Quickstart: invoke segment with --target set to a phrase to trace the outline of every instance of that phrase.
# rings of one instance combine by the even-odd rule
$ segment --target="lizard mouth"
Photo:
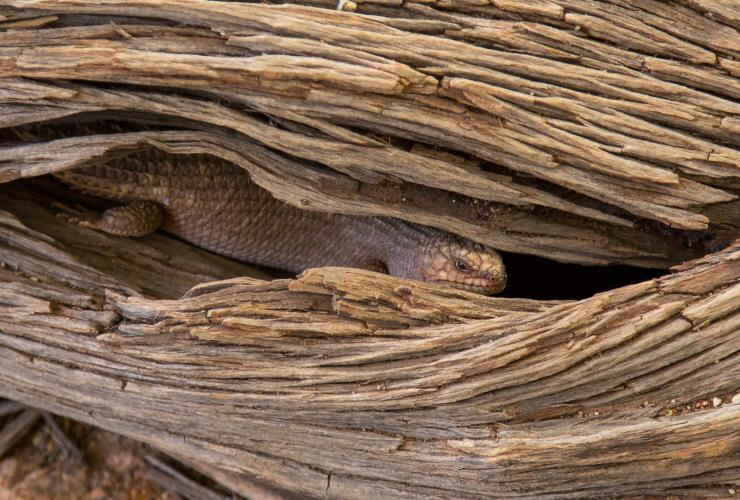
[[[505,277],[501,280],[495,281],[483,278],[470,279],[471,282],[450,281],[441,279],[432,280],[433,283],[448,286],[452,288],[468,291],[484,295],[492,295],[503,291],[506,285],[506,279]]]

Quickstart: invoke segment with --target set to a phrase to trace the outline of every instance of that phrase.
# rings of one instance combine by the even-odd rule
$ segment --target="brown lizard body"
[[[391,218],[351,216],[299,209],[276,199],[253,182],[244,170],[227,162],[205,155],[172,155],[150,149],[102,164],[54,174],[63,182],[80,191],[128,205],[111,209],[100,215],[87,215],[77,219],[81,224],[118,235],[140,236],[161,228],[207,250],[243,261],[299,272],[309,267],[338,266],[385,270],[394,275],[425,281],[443,282],[457,287],[485,293],[495,293],[505,288],[506,274],[500,256],[495,250],[426,227],[409,224]]]

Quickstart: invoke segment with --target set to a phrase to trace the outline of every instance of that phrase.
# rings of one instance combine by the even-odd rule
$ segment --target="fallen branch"
[[[330,0],[304,0],[314,6],[221,3],[196,0],[7,0],[0,5],[0,213],[0,395],[145,441],[247,496],[423,497],[665,495],[727,494],[739,478],[740,366],[740,204],[740,103],[740,11],[719,1],[582,0],[398,2],[345,2],[341,13]],[[113,158],[139,148],[156,148],[171,154],[208,154],[232,161],[280,199],[306,209],[391,216],[448,230],[506,251],[583,264],[624,264],[674,269],[672,274],[572,302],[489,298],[362,271],[331,268],[310,270],[296,279],[265,281],[266,275],[158,234],[134,241],[62,224],[48,207],[52,199],[28,188],[25,181],[47,173]]]
[[[0,77],[5,79],[0,108],[10,126],[110,113],[203,130],[93,139],[89,137],[0,149],[0,176],[8,180],[75,166],[121,147],[156,143],[170,150],[208,152],[239,164],[275,195],[303,208],[341,212],[390,215],[452,231],[502,249],[584,264],[624,263],[665,268],[701,254],[700,242],[737,232],[738,162],[735,99],[740,92],[730,57],[738,55],[731,43],[718,43],[710,35],[720,31],[729,41],[739,37],[736,30],[685,8],[641,6],[649,23],[635,20],[633,11],[606,8],[595,2],[562,1],[525,9],[519,2],[502,2],[501,9],[534,21],[519,22],[485,19],[411,3],[415,18],[370,17],[305,7],[189,1],[25,1],[9,1],[1,13],[10,19],[37,15],[44,23],[0,33]],[[587,27],[594,38],[625,42],[625,50],[535,22],[544,16]],[[600,22],[618,17],[637,45],[597,29]],[[675,9],[682,24],[694,24],[690,32],[658,23],[656,15],[671,15]],[[649,39],[658,53],[678,60],[636,54]],[[489,43],[503,43],[511,52],[487,47]],[[399,140],[421,143],[409,149]],[[85,25],[69,25],[81,15]],[[722,71],[700,65],[719,63]]]
[[[687,403],[737,392],[739,376],[737,330],[740,299],[740,243],[721,252],[683,266],[675,274],[574,302],[550,302],[489,298],[358,270],[314,269],[295,280],[265,281],[243,278],[200,285],[179,300],[151,300],[132,292],[125,281],[102,287],[96,276],[75,270],[77,293],[60,293],[63,275],[46,275],[37,281],[5,269],[0,322],[0,391],[2,395],[145,441],[166,452],[303,495],[353,497],[382,496],[573,495],[656,493],[733,482],[738,478],[737,440],[740,406],[726,398],[717,406],[679,415]],[[0,244],[3,254],[24,239],[57,248],[57,254],[34,253],[17,268],[65,270],[54,263],[67,260],[87,269],[86,258],[59,241],[36,233],[8,214],[3,218]],[[109,247],[105,240],[144,249],[158,239],[122,240],[100,235],[99,248]]]

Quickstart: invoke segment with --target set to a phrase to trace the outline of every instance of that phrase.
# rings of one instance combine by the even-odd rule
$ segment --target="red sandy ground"
[[[117,435],[65,420],[62,424],[68,434],[82,450],[85,456],[85,463],[80,463],[64,454],[42,425],[22,440],[0,463],[0,500],[50,499],[79,500],[148,500],[152,499],[175,500],[174,496],[165,492],[147,478],[147,465],[143,458],[143,446]]]

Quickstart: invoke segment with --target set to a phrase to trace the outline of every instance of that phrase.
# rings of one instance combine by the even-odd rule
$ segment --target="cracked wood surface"
[[[180,299],[156,299],[181,295],[183,284],[219,277],[196,253],[181,254],[183,246],[156,234],[135,241],[59,225],[46,201],[13,186],[3,188],[0,204],[0,384],[0,395],[134,437],[196,464],[205,473],[243,494],[349,498],[385,497],[438,498],[592,496],[622,494],[711,494],[718,485],[735,485],[740,474],[740,403],[729,401],[739,390],[740,241],[720,252],[675,268],[673,274],[578,301],[540,301],[486,297],[360,270],[328,268],[310,270],[296,279],[269,281],[243,277],[197,284]],[[720,397],[722,404],[685,413],[686,404]]]
[[[393,216],[446,229],[508,251],[585,264],[623,263],[673,269],[673,274],[578,301],[551,302],[483,297],[361,271],[326,268],[309,271],[294,280],[262,281],[259,271],[210,255],[160,234],[139,240],[121,239],[60,224],[48,208],[49,200],[12,183],[0,191],[0,395],[104,427],[153,444],[244,495],[358,498],[589,497],[611,495],[726,495],[740,478],[740,344],[740,243],[689,262],[737,236],[740,218],[739,10],[729,2],[710,0],[535,0],[348,1],[337,13],[335,1],[305,0],[302,6],[166,0],[0,0],[0,182],[11,183],[149,146],[178,154],[209,153],[234,162],[279,198],[306,209]],[[30,126],[55,120],[58,137],[32,139]],[[81,121],[104,124],[96,135],[76,135],[67,124]],[[148,126],[131,130],[131,120]]]
[[[358,13],[330,11],[328,2],[306,2],[314,6],[221,3],[192,0],[142,1],[17,0],[0,3],[0,80],[0,108],[6,127],[63,119],[69,121],[107,116],[154,121],[165,127],[186,126],[209,136],[172,130],[169,142],[228,158],[255,174],[283,164],[282,180],[262,174],[260,184],[289,203],[305,208],[352,213],[390,215],[451,231],[498,248],[584,264],[622,263],[664,268],[703,254],[707,241],[732,239],[738,232],[740,179],[738,31],[732,5],[690,1],[670,4],[648,0],[589,1],[373,2],[352,3]],[[7,180],[72,167],[120,148],[142,146],[130,137],[100,136],[100,149],[74,151],[90,137],[22,146],[6,143],[0,150],[0,177]],[[303,178],[318,176],[332,181],[302,189]],[[234,141],[252,152],[235,151]]]

